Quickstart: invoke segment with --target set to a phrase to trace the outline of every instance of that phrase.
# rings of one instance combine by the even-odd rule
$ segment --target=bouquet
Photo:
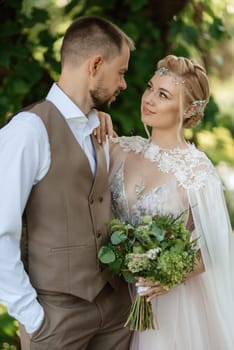
[[[161,285],[164,289],[168,290],[184,280],[186,274],[193,270],[195,263],[197,250],[196,246],[197,240],[192,240],[190,231],[186,229],[183,221],[180,216],[176,218],[171,215],[159,216],[155,216],[145,215],[137,226],[129,223],[122,223],[117,219],[111,220],[109,224],[110,230],[110,237],[106,244],[100,248],[98,256],[100,261],[108,266],[108,269],[122,277],[129,283],[136,283],[136,277],[143,277]],[[131,308],[129,316],[125,324],[132,330],[138,330],[155,329],[155,325],[153,316],[151,303],[147,301],[145,296],[141,296],[137,293]]]

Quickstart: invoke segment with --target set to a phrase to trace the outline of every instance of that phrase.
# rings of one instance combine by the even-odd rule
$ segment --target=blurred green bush
[[[20,350],[20,345],[18,329],[18,325],[16,321],[11,317],[7,314],[6,309],[0,302],[0,350]]]

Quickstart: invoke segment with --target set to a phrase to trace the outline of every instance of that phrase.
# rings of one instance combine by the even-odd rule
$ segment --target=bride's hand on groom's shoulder
[[[100,111],[95,110],[99,119],[100,123],[99,127],[95,128],[93,132],[99,143],[101,144],[106,142],[106,137],[118,137],[117,133],[114,131],[113,126],[112,120],[110,114]]]

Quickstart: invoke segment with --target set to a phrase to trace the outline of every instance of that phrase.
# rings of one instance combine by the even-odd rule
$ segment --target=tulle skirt
[[[204,274],[188,279],[185,284],[181,284],[166,294],[158,297],[152,301],[153,310],[157,323],[158,329],[134,333],[130,350],[234,350],[233,335],[229,333],[231,328],[234,323],[234,315],[232,320],[227,320],[216,305],[215,294],[209,293],[209,289],[205,280],[205,272]]]

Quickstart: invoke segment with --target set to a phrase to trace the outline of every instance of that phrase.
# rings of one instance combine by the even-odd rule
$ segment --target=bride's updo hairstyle
[[[162,72],[168,72],[168,76],[171,73],[177,77],[174,80],[175,84],[181,84],[184,88],[184,102],[185,110],[183,120],[183,127],[187,128],[191,128],[195,126],[199,123],[203,116],[205,107],[209,100],[210,93],[209,88],[209,84],[205,68],[193,60],[183,57],[179,57],[172,55],[168,55],[163,59],[159,61],[157,65],[157,69]],[[193,107],[191,113],[191,107],[189,112],[189,106]]]

